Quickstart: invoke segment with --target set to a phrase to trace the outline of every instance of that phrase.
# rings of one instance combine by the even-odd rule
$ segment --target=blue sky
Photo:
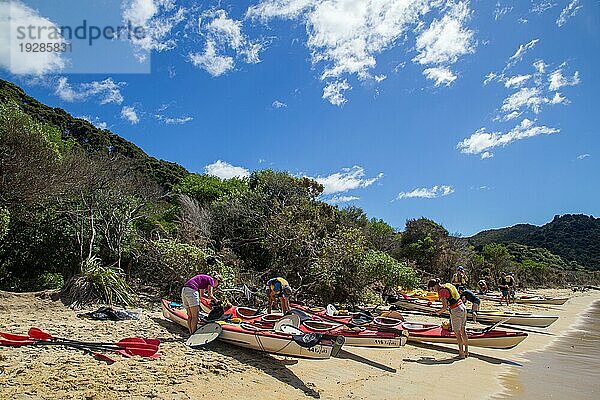
[[[600,214],[598,104],[600,55],[600,3],[594,0],[472,1],[422,0],[271,0],[200,2],[165,0],[101,1],[75,9],[71,0],[60,0],[51,8],[37,0],[13,1],[10,12],[0,10],[0,22],[19,22],[72,25],[82,18],[109,23],[132,21],[146,29],[144,39],[115,43],[98,42],[83,57],[80,46],[70,54],[15,54],[16,42],[0,43],[0,77],[23,86],[28,93],[43,102],[107,128],[133,142],[155,157],[177,162],[194,172],[208,172],[222,177],[243,176],[256,169],[270,168],[315,178],[325,185],[324,200],[341,206],[354,205],[402,230],[406,219],[426,216],[444,225],[450,232],[470,235],[484,229],[523,222],[542,224],[563,213]],[[117,73],[122,70],[138,72],[131,61],[150,64],[151,73]],[[92,64],[102,73],[83,73]]]

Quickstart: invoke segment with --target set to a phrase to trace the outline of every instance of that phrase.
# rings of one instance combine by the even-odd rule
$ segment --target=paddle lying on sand
[[[157,358],[161,355],[157,353],[158,345],[154,343],[160,343],[159,339],[147,339],[134,337],[122,339],[118,342],[105,343],[103,342],[87,342],[55,337],[37,328],[31,328],[28,333],[28,336],[12,334],[4,332],[0,332],[0,336],[6,339],[2,341],[2,345],[17,347],[25,345],[45,344],[49,345],[53,344],[77,348],[84,350],[102,350],[115,352],[127,357],[134,355],[138,355],[144,357]]]
[[[101,347],[109,349],[114,349],[133,350],[131,354],[141,355],[146,357],[150,356],[158,351],[158,344],[154,344],[158,339],[149,339],[153,341],[149,344],[146,339],[134,337],[122,339],[117,342],[89,342],[63,338],[53,336],[37,328],[33,327],[28,330],[28,337],[42,341],[48,341],[73,344],[84,346],[97,347]]]
[[[91,355],[98,360],[105,362],[110,365],[116,361],[109,356],[95,351],[91,348],[87,346],[80,346],[73,344],[65,344],[61,343],[60,345],[66,346],[82,350],[87,353]],[[27,345],[46,344],[58,344],[60,343],[42,342],[32,339],[22,340],[18,340],[0,339],[0,345],[5,346],[15,347],[19,347]],[[22,336],[20,335],[12,335],[15,336]]]

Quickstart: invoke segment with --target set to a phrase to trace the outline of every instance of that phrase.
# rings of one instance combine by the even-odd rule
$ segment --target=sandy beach
[[[490,398],[505,391],[501,377],[526,362],[527,352],[543,349],[577,321],[577,316],[600,296],[600,292],[575,293],[563,290],[541,292],[554,295],[567,295],[572,298],[563,306],[532,306],[512,305],[510,309],[559,315],[559,320],[547,329],[529,329],[530,337],[512,350],[471,349],[471,357],[465,360],[456,359],[455,346],[415,346],[410,344],[400,349],[380,349],[346,348],[338,358],[323,361],[298,359],[269,355],[216,342],[201,350],[188,349],[183,343],[185,332],[177,326],[163,319],[157,304],[144,310],[140,320],[115,322],[100,322],[77,318],[77,312],[52,299],[48,293],[22,294],[0,292],[0,326],[2,331],[25,333],[29,327],[36,326],[55,335],[77,339],[114,340],[130,336],[155,337],[162,339],[160,359],[152,360],[137,357],[129,359],[120,358],[113,365],[106,365],[79,351],[44,347],[0,348],[0,399],[200,399],[221,396],[250,399],[291,399],[308,397],[327,399],[441,399],[450,397],[460,399],[481,399]],[[409,316],[409,320],[434,320],[428,317]],[[493,308],[488,301],[483,308]]]

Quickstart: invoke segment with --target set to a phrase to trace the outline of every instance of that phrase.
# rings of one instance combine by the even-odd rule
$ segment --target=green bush
[[[92,257],[85,260],[82,264],[81,269],[81,273],[72,277],[65,286],[62,292],[63,297],[67,303],[74,307],[80,307],[99,302],[111,305],[116,304],[132,305],[135,299],[135,295],[129,285],[126,281],[122,272],[116,268],[102,265],[102,261],[96,257]]]
[[[58,289],[64,286],[64,279],[62,274],[56,273],[46,272],[37,277],[34,282],[35,288],[32,290],[41,290],[54,289]]]
[[[219,260],[215,265],[209,265],[206,260],[207,256],[215,254],[209,250],[204,250],[192,245],[169,239],[162,239],[146,243],[138,260],[136,275],[148,284],[161,287],[166,294],[176,295],[187,280],[198,274],[210,274],[217,271],[223,278],[222,286],[227,286],[233,283],[235,272],[233,267],[226,265]]]

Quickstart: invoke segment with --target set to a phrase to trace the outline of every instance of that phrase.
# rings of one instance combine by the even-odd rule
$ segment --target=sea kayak
[[[505,311],[491,311],[479,310],[477,313],[477,321],[484,323],[494,323],[503,322],[503,324],[517,325],[535,327],[547,327],[557,320],[559,316],[526,313]],[[403,298],[405,299],[397,299],[390,304],[405,310],[418,311],[430,314],[435,314],[442,308],[441,303],[437,302],[433,302],[417,299]],[[469,314],[472,312],[469,309]]]
[[[316,359],[327,359],[331,357],[334,347],[338,347],[333,340],[323,338],[315,345],[311,347],[304,347],[299,345],[294,339],[292,335],[261,327],[247,322],[238,324],[229,322],[220,322],[222,332],[218,339],[224,342],[247,348],[265,352],[289,356]],[[185,309],[176,307],[167,300],[162,299],[162,313],[165,318],[187,328],[187,313]]]
[[[524,295],[520,295],[522,296],[517,296],[514,300],[515,303],[523,304],[544,305],[563,305],[568,301],[569,297],[552,297],[542,296]],[[491,301],[501,302],[506,300],[503,300],[501,295],[486,294],[488,295],[478,295],[481,299]]]
[[[344,323],[328,321],[316,316],[295,309],[292,311],[300,315],[300,322],[298,328],[304,332],[308,333],[313,332],[336,336],[343,336],[345,340],[344,346],[367,347],[379,347],[390,348],[402,346],[406,344],[408,333],[403,328],[397,329],[397,323],[386,330],[383,326],[381,330],[364,327],[356,327],[350,328]],[[255,325],[267,328],[273,327],[276,322],[284,316],[281,314],[260,314],[256,309],[245,307],[232,306],[224,310],[226,314],[231,314],[233,318],[238,318],[245,322],[251,323]],[[212,308],[208,302],[203,299],[203,309],[212,310]]]
[[[468,341],[469,346],[502,349],[509,349],[514,347],[524,340],[528,335],[527,333],[494,329],[489,331],[467,329]],[[444,329],[441,325],[416,322],[404,322],[403,326],[410,332],[409,341],[418,342],[435,343],[456,344],[456,337],[454,332]]]

